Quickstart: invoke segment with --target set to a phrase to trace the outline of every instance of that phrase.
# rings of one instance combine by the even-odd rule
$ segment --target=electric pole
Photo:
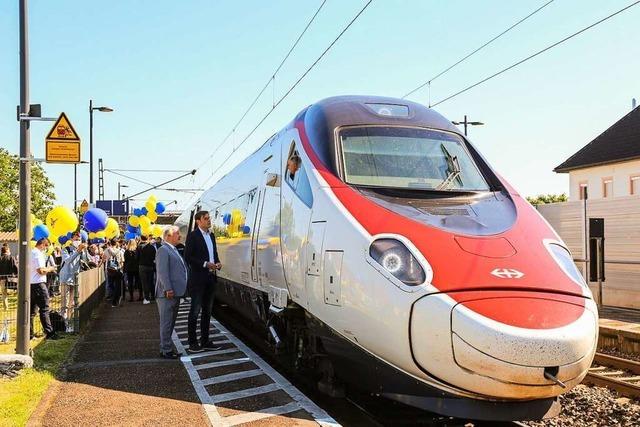
[[[18,354],[28,355],[30,348],[30,279],[29,275],[30,259],[30,250],[29,241],[31,233],[30,215],[31,207],[31,177],[30,124],[30,120],[20,120],[20,129],[19,204],[19,261],[18,284],[17,331],[17,337],[16,350]],[[20,100],[19,119],[29,115],[29,63],[28,40],[28,16],[27,0],[20,0],[19,6],[20,72]]]

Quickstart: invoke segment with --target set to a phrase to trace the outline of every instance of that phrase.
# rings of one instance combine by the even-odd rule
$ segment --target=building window
[[[579,200],[587,200],[588,198],[588,186],[587,182],[582,182],[580,183],[579,184]]]
[[[602,178],[602,190],[603,198],[608,198],[613,197],[613,179],[612,177]]]
[[[640,175],[632,175],[630,178],[630,194],[633,195],[639,195],[640,193]]]

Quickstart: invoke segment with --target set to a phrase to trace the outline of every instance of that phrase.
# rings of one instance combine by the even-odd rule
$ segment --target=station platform
[[[624,353],[640,354],[640,310],[629,309],[613,307],[603,307],[600,311],[598,349],[616,349]]]
[[[206,352],[191,356],[185,356],[188,303],[183,303],[174,334],[175,347],[184,354],[181,360],[167,360],[159,357],[159,315],[155,303],[143,305],[139,302],[125,302],[119,307],[111,307],[110,303],[104,302],[87,330],[77,344],[72,360],[68,362],[62,375],[46,393],[29,421],[30,426],[90,425],[95,426],[174,426],[268,426],[291,427],[338,426],[328,415],[308,401],[290,384],[283,379],[219,324],[213,325],[212,334],[225,345],[223,350]],[[258,394],[260,386],[268,389]]]

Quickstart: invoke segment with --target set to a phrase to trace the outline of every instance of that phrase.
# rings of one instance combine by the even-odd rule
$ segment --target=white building
[[[574,201],[586,199],[594,199],[636,196],[640,195],[640,107],[636,107],[630,112],[584,147],[553,170],[559,173],[569,173],[570,183],[569,200]]]

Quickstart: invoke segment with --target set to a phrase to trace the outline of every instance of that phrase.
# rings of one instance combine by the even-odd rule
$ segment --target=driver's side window
[[[285,180],[295,191],[299,180],[299,171],[301,167],[301,160],[294,141],[291,146],[289,152],[285,166]]]

